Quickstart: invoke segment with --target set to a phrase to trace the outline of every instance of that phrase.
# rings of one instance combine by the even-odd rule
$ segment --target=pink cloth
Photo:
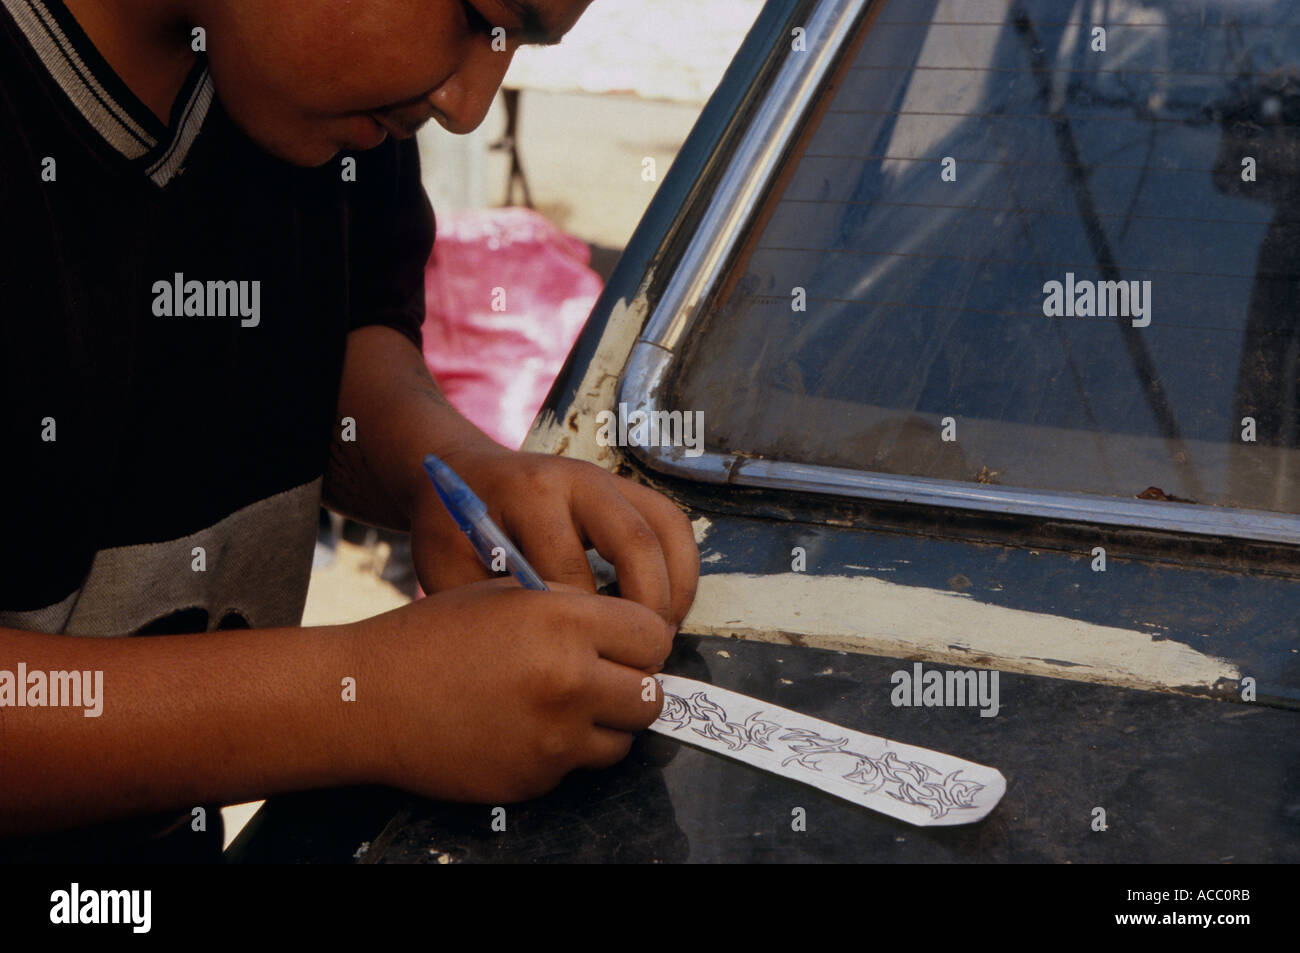
[[[589,268],[590,250],[585,243],[560,231],[538,213],[522,208],[464,210],[438,215],[435,249],[426,269],[426,320],[423,327],[424,355],[432,373],[454,407],[494,439],[513,450],[520,445],[602,288],[601,278]]]

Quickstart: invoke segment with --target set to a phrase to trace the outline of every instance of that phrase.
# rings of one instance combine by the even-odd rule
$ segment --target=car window
[[[873,7],[771,191],[715,300],[702,315],[674,372],[665,405],[701,414],[708,451],[876,473],[1031,489],[1300,513],[1296,370],[1300,335],[1300,6],[1289,1],[890,0]]]

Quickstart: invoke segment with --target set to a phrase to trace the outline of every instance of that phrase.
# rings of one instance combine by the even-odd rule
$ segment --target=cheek
[[[369,111],[427,94],[448,78],[459,66],[462,26],[447,10],[457,4],[432,4],[425,0],[387,0],[377,3],[343,4],[330,0],[324,7],[315,6],[315,17],[304,15],[301,7],[280,36],[293,38],[292,43],[283,40],[267,51],[273,74],[266,77],[280,96],[310,114],[333,115]]]
[[[257,16],[245,16],[249,8],[239,4],[224,8],[230,17],[208,31],[208,57],[216,90],[225,109],[249,136],[275,154],[306,164],[305,155],[323,162],[331,146],[337,151],[339,137],[352,130],[348,117],[422,97],[444,82],[460,65],[462,26],[448,11],[456,5],[404,0],[341,5],[335,0],[295,0],[291,3],[270,0],[256,5]]]
[[[207,4],[206,17],[209,59],[229,76],[243,70],[272,96],[312,99],[314,91],[346,86],[359,73],[372,72],[376,51],[384,49],[384,37],[399,38],[410,35],[414,0],[254,0],[230,3]]]
[[[458,62],[453,53],[424,38],[415,38],[403,42],[343,49],[327,48],[264,51],[257,61],[250,57],[209,55],[213,73],[225,100],[227,90],[247,107],[296,114],[308,119],[333,117],[378,109],[428,95],[454,72]]]
[[[339,117],[313,114],[310,104],[298,101],[292,89],[280,89],[273,82],[274,78],[240,63],[226,63],[220,55],[214,56],[210,45],[209,64],[217,96],[224,110],[249,138],[270,153],[295,164],[316,165],[326,161],[342,147],[348,128],[347,121]]]

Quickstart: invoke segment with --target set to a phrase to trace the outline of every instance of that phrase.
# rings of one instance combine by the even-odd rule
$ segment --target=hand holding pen
[[[466,535],[484,565],[491,570],[496,562],[504,556],[504,566],[526,589],[545,590],[549,588],[506,535],[488,515],[486,506],[454,471],[433,454],[429,454],[424,458],[423,465],[439,497],[458,526]]]

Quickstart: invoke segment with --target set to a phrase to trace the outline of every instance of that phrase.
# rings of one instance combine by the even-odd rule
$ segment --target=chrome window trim
[[[788,54],[735,151],[693,235],[627,360],[618,391],[618,402],[626,405],[628,413],[669,411],[659,403],[685,335],[700,316],[801,127],[818,91],[861,20],[879,0],[820,0],[805,26],[811,45],[806,53]],[[694,481],[810,493],[1210,536],[1291,544],[1300,543],[1300,515],[1159,501],[1141,501],[1081,493],[1010,488],[932,478],[893,475],[707,451],[690,458],[681,447],[628,447],[651,470]],[[810,40],[821,35],[827,40],[814,48]]]

